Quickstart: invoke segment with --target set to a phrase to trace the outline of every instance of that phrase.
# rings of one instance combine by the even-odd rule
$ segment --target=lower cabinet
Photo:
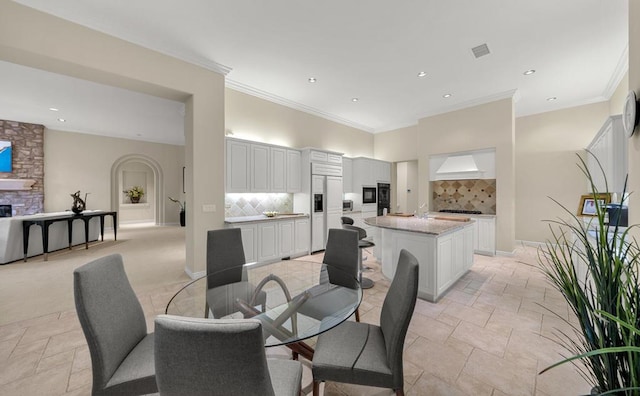
[[[241,229],[242,239],[246,262],[263,262],[276,261],[283,258],[306,255],[309,254],[310,234],[310,223],[308,218],[301,218],[297,219],[279,219],[238,224],[227,224],[227,227]]]
[[[473,219],[476,220],[477,227],[476,232],[477,232],[475,240],[478,244],[473,248],[477,253],[491,255],[495,255],[496,249],[495,232],[496,234],[495,217],[485,218],[487,217],[477,217]]]

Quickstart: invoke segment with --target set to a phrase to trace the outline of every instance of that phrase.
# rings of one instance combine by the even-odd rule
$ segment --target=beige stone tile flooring
[[[476,255],[472,269],[436,304],[418,300],[405,344],[405,394],[410,395],[538,395],[543,396],[588,394],[589,386],[570,364],[540,375],[540,370],[561,358],[562,349],[554,342],[558,329],[567,330],[567,325],[546,308],[565,319],[569,319],[569,312],[561,296],[549,286],[537,267],[535,248],[519,247],[513,257],[488,257]],[[72,304],[71,269],[92,258],[118,251],[123,252],[128,273],[135,274],[132,281],[145,312],[150,331],[153,327],[153,316],[163,312],[167,301],[187,279],[183,274],[176,275],[176,268],[184,268],[184,258],[171,258],[176,264],[160,265],[168,274],[163,284],[144,284],[144,272],[158,271],[153,256],[135,268],[127,264],[139,249],[152,256],[149,245],[162,232],[176,239],[174,249],[184,248],[184,230],[165,227],[160,231],[150,229],[118,231],[122,243],[105,242],[89,249],[54,254],[48,263],[32,259],[39,266],[59,266],[65,271],[68,282],[59,286],[59,311],[47,313],[39,312],[25,301],[25,308],[37,313],[32,317],[16,314],[21,301],[0,302],[0,388],[0,395],[89,395],[91,387],[91,364],[85,340]],[[376,282],[375,287],[366,291],[360,308],[362,321],[378,323],[381,306],[389,283],[379,272],[379,265],[369,259],[368,264],[373,270],[365,274]],[[324,385],[324,395],[392,395],[391,390],[332,383]],[[10,287],[7,278],[13,280],[22,263],[0,266],[0,287]],[[46,293],[46,289],[25,277],[17,290],[32,288],[28,293]],[[271,350],[269,354],[286,355],[286,351]],[[308,383],[311,377],[307,368],[303,382]],[[21,319],[12,321],[9,314]],[[312,259],[322,259],[319,254]]]

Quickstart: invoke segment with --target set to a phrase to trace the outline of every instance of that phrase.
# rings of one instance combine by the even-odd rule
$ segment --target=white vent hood
[[[464,155],[448,156],[442,165],[438,169],[436,172],[436,179],[439,180],[474,179],[479,179],[483,178],[484,171],[480,170],[477,166],[473,156],[468,154],[469,155]]]

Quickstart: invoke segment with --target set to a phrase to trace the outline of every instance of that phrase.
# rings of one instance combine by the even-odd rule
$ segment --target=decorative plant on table
[[[597,197],[598,192],[584,159],[580,158],[579,167],[589,181],[595,204],[595,216],[587,224],[555,200],[570,216],[570,220],[551,221],[552,240],[547,242],[539,256],[543,270],[549,280],[563,295],[577,319],[578,326],[567,321],[575,331],[576,338],[564,333],[562,344],[573,356],[547,368],[543,372],[564,363],[581,361],[585,367],[576,366],[583,377],[593,386],[591,394],[640,395],[640,335],[636,329],[640,327],[640,294],[639,289],[640,249],[636,240],[631,238],[629,231],[633,226],[623,230],[617,224],[619,219],[609,219],[614,225],[606,223],[606,207]],[[586,275],[581,276],[577,269],[581,265],[586,267]],[[623,192],[621,206],[627,197]],[[622,210],[617,210],[615,216],[621,216]],[[603,173],[602,167],[594,156]],[[605,179],[605,188],[609,189]]]
[[[139,186],[135,186],[123,191],[125,193],[132,203],[138,203],[145,193],[143,187]]]
[[[185,219],[186,221],[185,214],[186,202],[184,202],[184,203],[178,200],[171,197],[167,197],[170,198],[168,199],[175,203],[178,203],[180,207],[180,224],[181,226],[185,226]]]

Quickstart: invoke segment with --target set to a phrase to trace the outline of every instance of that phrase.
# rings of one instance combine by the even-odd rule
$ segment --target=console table
[[[24,262],[26,262],[28,250],[30,229],[32,225],[39,225],[42,233],[42,238],[44,261],[48,261],[48,250],[49,228],[51,224],[58,222],[67,222],[68,238],[68,248],[72,250],[72,238],[73,224],[75,220],[81,220],[84,222],[85,238],[85,249],[88,249],[89,235],[89,222],[92,218],[99,217],[100,221],[100,232],[101,240],[104,241],[104,216],[111,216],[113,220],[114,236],[114,240],[117,240],[117,212],[113,211],[93,211],[89,212],[84,212],[80,214],[67,214],[46,216],[22,220],[23,236],[23,240]]]

